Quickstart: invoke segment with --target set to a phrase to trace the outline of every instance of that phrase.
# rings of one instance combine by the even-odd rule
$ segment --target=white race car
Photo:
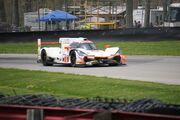
[[[93,42],[85,38],[61,38],[60,37],[59,42],[41,42],[41,39],[38,39],[38,62],[40,62],[45,66],[50,66],[54,64],[69,64],[74,67],[75,66],[87,66],[103,64],[110,65],[115,65],[124,64],[126,60],[125,59],[125,55],[122,55],[119,48],[117,47],[113,47],[105,46],[107,47],[105,50],[105,51],[97,49]],[[61,46],[59,47],[45,47],[41,48],[41,45],[44,44],[55,44],[57,43]]]

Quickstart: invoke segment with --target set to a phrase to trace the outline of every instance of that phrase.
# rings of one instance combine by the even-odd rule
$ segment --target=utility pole
[[[150,19],[150,0],[145,0],[145,16],[144,23],[144,27],[149,27]]]
[[[133,26],[133,0],[126,0],[126,28],[132,28]]]

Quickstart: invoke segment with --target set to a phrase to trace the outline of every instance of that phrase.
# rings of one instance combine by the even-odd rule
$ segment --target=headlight
[[[123,54],[119,55],[122,56],[120,57],[124,59],[127,58],[126,55],[122,55]]]
[[[84,52],[77,50],[78,55],[81,56],[85,56],[88,55],[84,53]]]

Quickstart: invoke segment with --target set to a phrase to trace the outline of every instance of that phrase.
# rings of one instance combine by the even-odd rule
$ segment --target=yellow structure
[[[90,28],[92,25],[98,25],[98,26],[108,26],[111,27],[111,29],[116,29],[116,23],[115,22],[111,22],[111,23],[89,23],[90,24]],[[112,26],[112,27],[111,26]],[[100,27],[101,28],[101,27]]]
[[[114,22],[110,23],[84,23],[86,24],[79,26],[83,29],[96,29],[92,26],[96,26],[100,29],[103,29],[103,26],[107,26],[109,30],[110,29],[116,29],[116,23]]]
[[[74,12],[76,16],[80,17],[82,21],[78,22],[82,25],[79,26],[84,29],[103,29],[104,26],[107,29],[115,29],[117,25],[116,22],[118,22],[117,18],[123,16],[119,15],[118,14],[117,6],[120,6],[124,4],[119,1],[120,0],[73,0],[73,6],[79,6],[79,13],[78,10],[74,9]],[[92,18],[90,17],[95,17],[97,18],[96,21],[92,21],[91,19],[87,20],[87,18]],[[105,21],[101,21],[102,18],[106,20]],[[95,26],[97,27],[94,27]]]

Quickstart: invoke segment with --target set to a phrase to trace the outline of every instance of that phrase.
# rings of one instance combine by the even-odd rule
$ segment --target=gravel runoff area
[[[94,67],[86,67],[84,68],[72,67],[65,65],[60,65],[48,66],[46,67],[41,64],[36,63],[37,57],[37,55],[33,54],[0,54],[0,67],[5,68],[16,68],[30,70],[37,70],[53,72],[60,72],[77,74],[90,75],[102,77],[106,77],[119,78],[133,80],[147,81],[154,82],[169,84],[173,84],[180,85],[180,56],[127,56],[127,65],[119,66],[112,66],[104,67],[106,66]]]
[[[0,96],[0,104],[16,105],[20,105],[39,106],[54,107],[73,108],[89,109],[102,110],[107,110],[114,111],[112,110],[121,111],[131,112],[148,113],[160,114],[169,115],[173,115],[180,116],[180,105],[176,105],[168,104],[162,102],[155,99],[147,98],[140,99],[136,100],[116,99],[108,98],[99,98],[101,97],[93,98],[61,98],[50,95],[43,94],[35,95],[25,95],[7,96],[6,96],[2,94]]]

